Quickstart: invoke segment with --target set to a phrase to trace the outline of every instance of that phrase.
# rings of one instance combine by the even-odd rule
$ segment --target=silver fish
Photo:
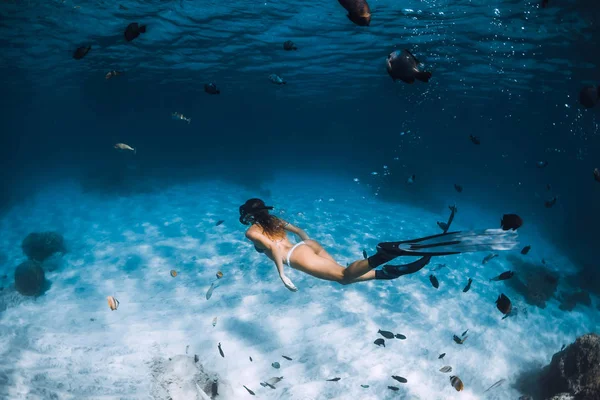
[[[137,150],[128,145],[123,143],[118,143],[114,145],[114,148],[121,151],[133,151],[135,155]]]
[[[206,298],[208,301],[211,297],[214,289],[216,287],[214,282],[213,282],[208,290],[206,294]]]
[[[213,321],[212,322],[212,326],[215,327],[217,323],[217,317],[214,317]]]
[[[487,389],[484,392],[484,393],[501,385],[507,380],[505,379],[501,379],[495,383]]]
[[[173,112],[171,115],[173,119],[185,121],[189,124],[191,123],[191,118],[187,118],[181,113],[177,112]]]
[[[271,74],[270,76],[269,74],[269,80],[273,83],[279,85],[286,84],[286,80],[285,82],[282,78],[275,74]]]
[[[443,373],[447,373],[452,372],[452,367],[450,366],[446,366],[442,367],[439,371]]]
[[[492,253],[491,253],[483,259],[482,264],[484,265],[488,263],[489,261],[498,256],[498,254]]]
[[[445,264],[437,264],[430,270],[434,272],[435,272],[447,267],[447,265]]]

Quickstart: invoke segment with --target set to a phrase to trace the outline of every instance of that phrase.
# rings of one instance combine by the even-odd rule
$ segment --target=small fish
[[[294,360],[290,357],[283,355],[282,356],[282,357],[290,361]]]
[[[378,330],[378,333],[382,335],[384,337],[388,339],[392,339],[394,338],[394,334],[392,332],[386,331]]]
[[[388,390],[389,389],[393,391],[399,391],[399,388],[395,386],[388,386]]]
[[[563,344],[560,351],[562,351],[567,347],[565,346],[567,345]]]
[[[109,306],[112,311],[117,310],[120,303],[119,302],[115,297],[111,296],[107,296],[107,301]]]
[[[443,353],[439,355],[438,358],[439,359],[443,359],[445,357],[446,353]]]
[[[362,384],[361,387],[364,388],[369,388],[369,385]]]
[[[189,124],[191,123],[191,118],[186,118],[182,113],[176,112],[171,113],[172,119],[185,121],[186,122]]]
[[[297,46],[290,40],[288,40],[284,42],[283,45],[284,50],[289,51],[293,50],[297,50]]]
[[[95,322],[95,319],[94,318],[90,318],[91,323],[92,322]]]
[[[451,376],[450,378],[450,382],[452,386],[457,390],[455,391],[461,391],[464,389],[464,385],[462,381],[456,376]]]
[[[416,175],[414,174],[412,175],[407,179],[407,183],[410,184],[414,184],[416,177]]]
[[[476,145],[480,145],[481,143],[479,137],[473,136],[475,135],[470,135],[469,137],[472,143],[474,143]]]
[[[334,377],[336,378],[328,379],[326,381],[336,382],[342,379],[338,377]]]
[[[204,91],[207,93],[212,95],[216,95],[220,94],[220,90],[217,87],[215,83],[208,83],[204,85]]]
[[[209,300],[211,298],[213,291],[215,287],[214,282],[213,282],[209,288],[206,294],[206,299]]]
[[[187,345],[186,348],[186,354],[188,354],[188,352],[190,345]]]
[[[431,275],[430,274],[429,279],[433,287],[437,289],[439,288],[439,282],[437,278],[433,275]]]
[[[531,247],[532,246],[528,245],[526,246],[521,250],[521,254],[526,255],[527,255],[531,248]]]
[[[503,230],[516,230],[522,226],[523,222],[522,218],[515,214],[504,214],[502,219],[501,220],[501,226]]]
[[[244,385],[242,386],[247,390],[249,394],[254,396],[255,394],[255,393]]]
[[[503,384],[506,380],[507,379],[501,379],[495,383],[483,392],[485,393],[492,389],[493,389]]]
[[[600,87],[597,87],[589,85],[582,88],[579,95],[579,102],[583,107],[588,108],[593,108],[597,104],[600,99]]]
[[[216,274],[217,279],[221,279],[223,277],[223,273],[220,271],[219,270]]]
[[[461,185],[455,184],[454,183],[454,187],[457,192],[462,193],[463,189],[463,187]]]
[[[494,258],[499,256],[495,253],[491,253],[482,260],[482,264],[484,265],[486,264]]]
[[[394,82],[398,80],[408,84],[412,84],[417,80],[427,83],[431,78],[433,73],[421,70],[420,65],[421,63],[409,50],[405,49],[403,50],[398,50],[394,51],[387,56],[386,63],[387,72]]]
[[[366,250],[363,250],[363,258],[366,259],[368,258],[368,254],[367,254]]]
[[[543,259],[541,260],[542,264],[544,264],[545,266],[546,262],[545,259]]]
[[[221,345],[220,341],[218,344],[218,348],[220,355],[224,358],[225,356],[221,346]]]
[[[445,264],[437,264],[430,270],[433,272],[435,272],[447,267],[447,265]]]
[[[212,322],[212,326],[215,327],[217,323],[217,317],[214,317]]]
[[[341,5],[345,8],[348,13],[347,18],[355,24],[359,26],[369,26],[371,19],[371,15],[370,8],[366,0],[338,0]]]
[[[280,363],[278,362],[274,362],[271,364],[273,368],[278,369],[280,368]]]
[[[548,161],[543,160],[545,161],[540,161],[536,163],[536,166],[539,168],[544,168],[548,165]]]
[[[443,373],[447,373],[452,372],[452,367],[450,366],[446,366],[442,367],[439,371]]]
[[[219,226],[225,222],[224,220],[220,220],[216,222],[215,226]]]
[[[495,277],[490,279],[490,281],[498,281],[507,280],[513,277],[514,276],[514,272],[512,271],[506,271]]]
[[[467,340],[468,336],[461,338],[456,335],[453,335],[453,339],[457,344],[461,344],[462,345]]]
[[[177,271],[175,270],[170,270],[170,274],[172,277],[176,277],[177,275]]]
[[[114,148],[120,151],[133,151],[134,154],[136,154],[136,149],[135,149],[128,145],[123,143],[118,143],[114,145]]]
[[[105,76],[106,81],[107,80],[111,79],[111,78],[122,74],[122,72],[114,70],[113,71],[109,71]]]
[[[268,387],[272,389],[276,389],[275,385],[282,380],[283,380],[283,377],[273,377],[266,381],[259,384],[264,387]]]
[[[285,82],[282,78],[275,74],[271,74],[270,76],[269,74],[269,80],[274,84],[281,85],[286,84],[286,80]]]
[[[407,379],[403,377],[399,376],[393,376],[391,377],[401,383],[407,383]]]
[[[219,395],[218,390],[218,379],[214,379],[211,384],[211,398],[215,399],[214,398]],[[197,386],[197,383],[196,384]]]
[[[199,362],[199,357],[196,353],[194,356],[194,362],[197,363]]]
[[[141,26],[136,22],[132,23],[130,23],[126,28],[124,35],[125,39],[129,42],[135,39],[135,38],[139,37],[140,33],[145,33],[146,31],[146,26],[144,25]]]
[[[253,360],[251,356],[249,356],[250,363],[251,362],[253,362]]]
[[[89,51],[91,50],[91,46],[86,46],[88,47],[80,47],[76,49],[73,55],[73,58],[77,60],[79,60],[86,56]]]
[[[467,332],[468,334],[468,328],[467,330],[463,332],[461,336],[463,337],[466,336]]]
[[[496,301],[496,304],[499,311],[506,315],[510,314],[512,310],[512,304],[509,298],[503,294],[501,294]]]
[[[471,287],[471,285],[473,281],[470,277],[468,280],[468,281],[467,285],[463,288],[463,292],[465,293],[469,291]]]
[[[395,334],[395,338],[402,340],[405,340],[406,338],[406,336],[401,334]]]
[[[595,181],[600,182],[600,170],[597,168],[595,168],[593,174]]]
[[[551,208],[556,204],[558,196],[555,196],[550,200],[545,201],[545,207],[547,208]]]
[[[381,338],[374,340],[374,344],[376,344],[376,345],[385,347],[385,340]]]

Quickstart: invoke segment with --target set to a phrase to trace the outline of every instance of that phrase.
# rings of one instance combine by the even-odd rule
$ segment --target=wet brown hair
[[[239,207],[240,217],[240,222],[245,225],[258,224],[266,235],[272,238],[279,238],[285,236],[285,233],[283,221],[275,216],[269,214],[269,210],[273,210],[273,206],[266,206],[263,200],[257,198],[253,198],[246,201],[243,205]]]

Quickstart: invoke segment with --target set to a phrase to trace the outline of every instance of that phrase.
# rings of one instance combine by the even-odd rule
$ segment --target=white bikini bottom
[[[307,244],[303,241],[301,241],[299,242],[293,246],[287,254],[286,259],[286,265],[290,266],[290,258],[292,254],[297,247],[301,245],[305,245]]]

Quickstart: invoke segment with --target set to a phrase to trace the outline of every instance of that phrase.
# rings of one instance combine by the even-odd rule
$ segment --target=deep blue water
[[[207,177],[229,180],[255,188],[279,171],[335,175],[344,180],[357,179],[372,186],[372,194],[393,202],[408,202],[438,212],[459,198],[492,209],[518,213],[568,253],[574,262],[595,274],[600,195],[600,185],[591,178],[593,169],[600,166],[599,108],[584,110],[577,104],[578,91],[584,84],[599,84],[600,5],[593,1],[551,0],[543,10],[537,1],[370,1],[373,17],[370,27],[353,26],[338,2],[257,1],[75,1],[3,1],[0,7],[1,152],[2,206],[6,211],[42,187],[66,179],[77,179],[90,191],[128,195],[137,191],[159,189],[176,182]],[[434,73],[430,83],[394,83],[385,72],[384,59],[392,50],[408,48]],[[121,37],[130,21],[148,25],[147,32],[128,44]],[[139,150],[135,158],[113,152],[115,142],[129,143]],[[82,61],[71,57],[76,47],[90,44],[93,48]],[[222,94],[212,97],[202,90],[206,82],[216,82]],[[289,82],[282,86],[272,85],[266,77],[275,72]],[[193,119],[190,125],[170,119],[175,110]],[[282,42],[291,39],[300,47],[296,52],[283,52]],[[558,204],[548,210],[543,203],[557,194]],[[104,77],[112,69],[125,73],[108,81]],[[470,133],[480,137],[483,144],[475,146],[469,140]],[[541,159],[549,162],[544,170],[534,166]],[[460,195],[453,190],[454,182],[465,187]],[[405,184],[411,174],[418,176],[414,185]],[[385,165],[390,174],[382,177]]]

